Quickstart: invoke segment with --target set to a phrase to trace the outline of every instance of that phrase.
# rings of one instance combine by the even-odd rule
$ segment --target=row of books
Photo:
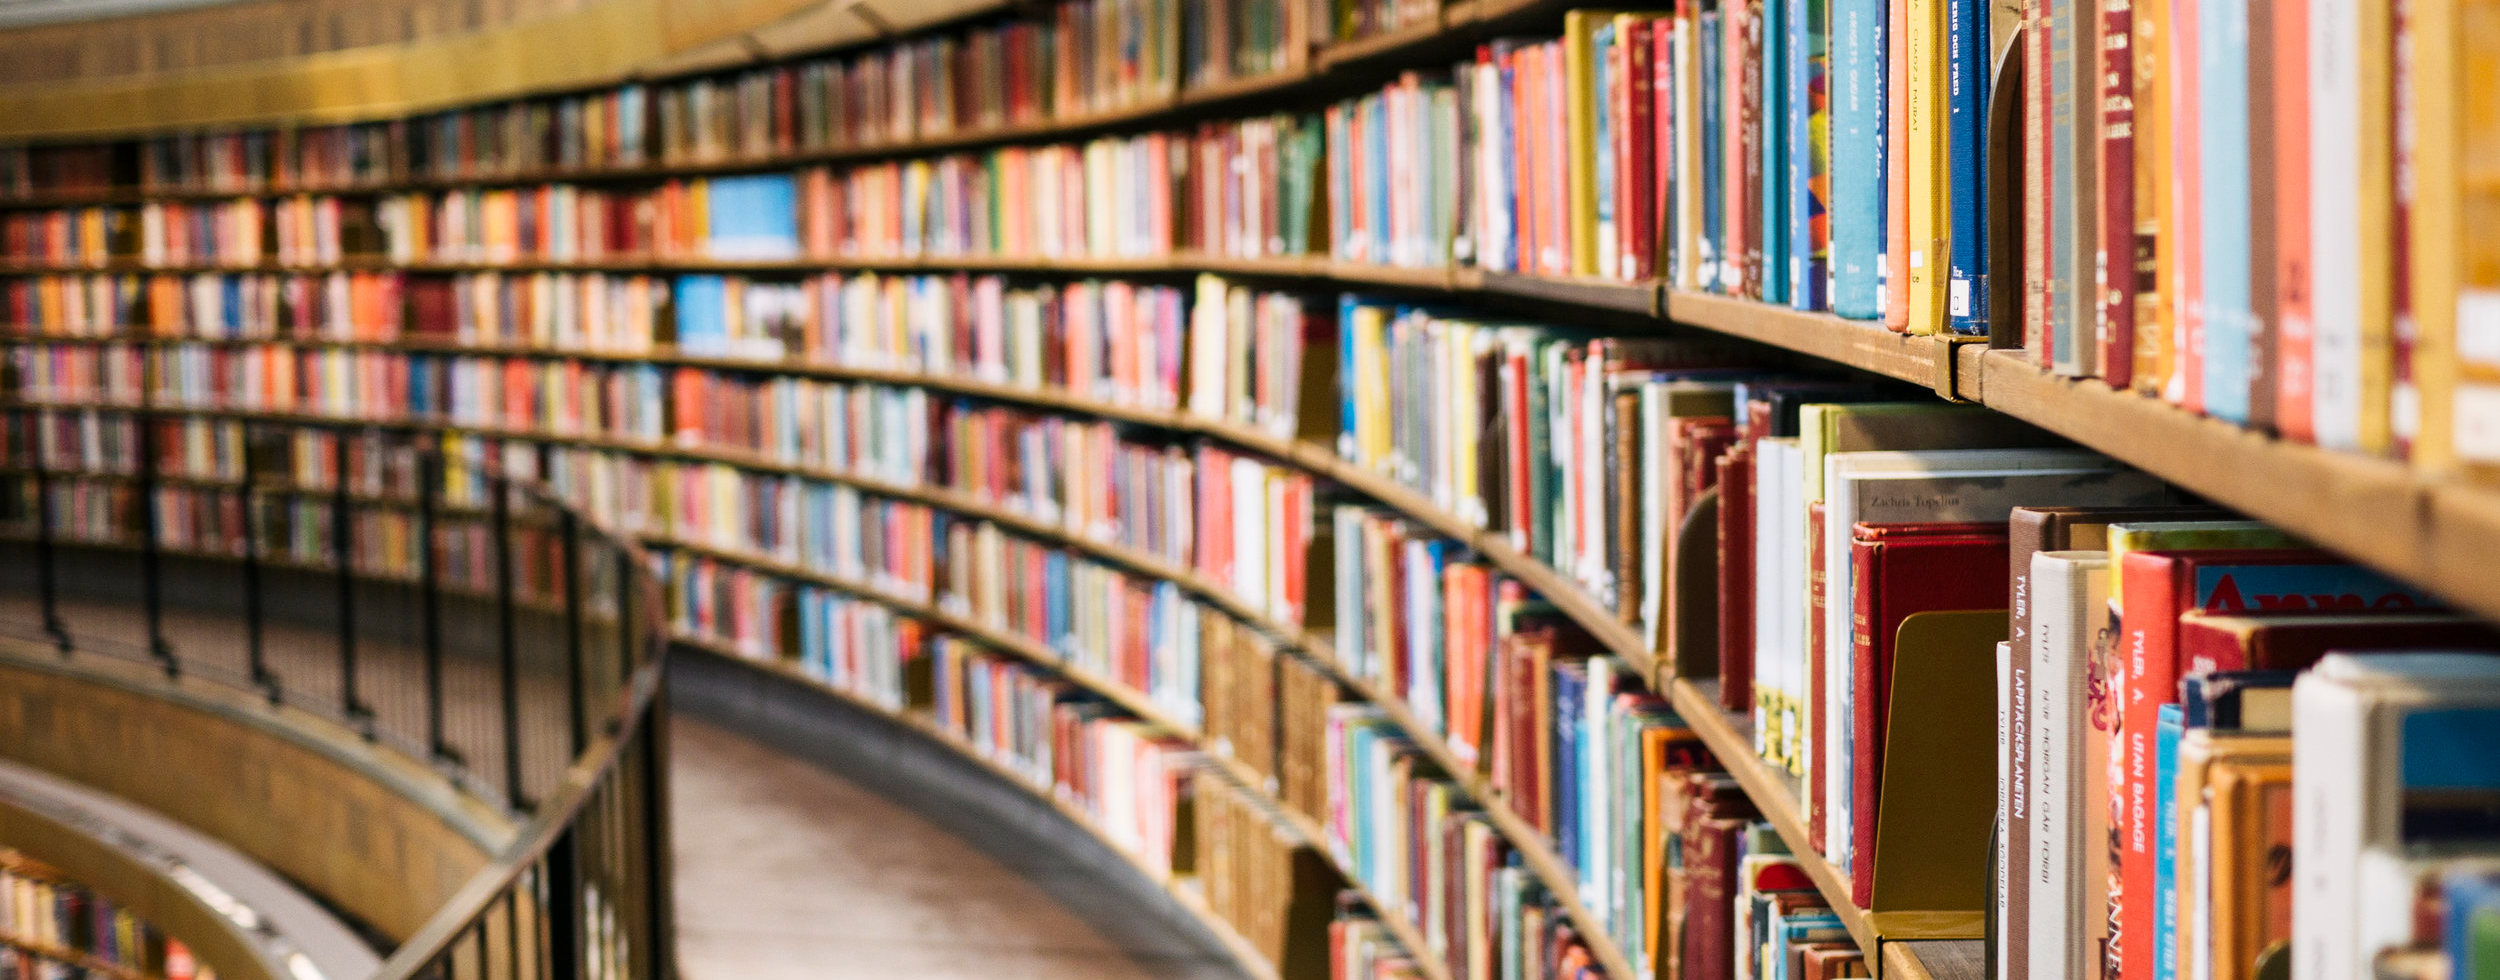
[[[99,891],[17,851],[0,849],[0,976],[34,978],[82,978],[93,973],[115,971],[152,980],[214,980],[214,970],[196,961],[186,946]]]
[[[1000,276],[825,274],[794,283],[738,277],[480,273],[445,278],[342,273],[319,276],[245,275],[48,277],[11,281],[5,298],[18,315],[11,333],[31,337],[287,340],[533,347],[551,353],[640,354],[671,347],[684,354],[777,360],[799,358],[825,365],[967,374],[982,380],[1051,389],[1134,407],[1177,408],[1186,384],[1201,413],[1290,435],[1295,416],[1333,380],[1333,359],[1306,358],[1305,350],[1333,342],[1333,320],[1322,306],[1290,293],[1257,290],[1208,275],[1193,291],[1117,280],[1017,285]]]
[[[485,177],[550,169],[759,161],[786,154],[860,149],[969,132],[991,131],[1169,101],[1184,88],[1283,71],[1299,62],[1318,29],[1311,4],[1270,0],[1183,3],[1176,0],[1060,0],[1037,12],[916,36],[878,47],[665,83],[633,84],[581,94],[515,101],[382,122],[166,135],[104,145],[0,148],[0,192],[30,195],[140,187],[153,192],[253,192]]]
[[[2070,976],[2085,968],[2162,975],[2193,962],[2215,977],[2256,977],[2287,968],[2296,977],[2442,975],[2451,961],[2470,976],[2480,935],[2439,925],[2489,915],[2491,883],[2500,879],[2500,830],[2485,816],[2500,779],[2471,758],[2492,741],[2500,686],[2500,634],[2411,587],[2388,581],[2264,526],[2203,515],[2104,508],[2017,509],[2015,639],[2001,652],[2005,725],[1999,777],[2008,795],[2003,858],[2045,871],[2006,879],[1999,910],[2009,924],[1999,954],[2007,976]],[[2455,920],[2418,912],[2417,896],[2452,897]]]
[[[405,276],[387,272],[333,272],[324,274],[66,275],[11,277],[0,284],[0,314],[17,334],[98,338],[121,335],[257,338],[294,338],[382,342],[400,339],[409,316]],[[643,277],[588,275],[547,279],[542,285],[529,275],[472,281],[498,285],[509,279],[524,298],[548,297],[542,308],[554,315],[557,295],[571,302],[563,319],[586,329],[607,322],[606,310],[648,304],[634,290],[651,288]],[[485,305],[482,315],[490,317],[510,307],[509,301]]]

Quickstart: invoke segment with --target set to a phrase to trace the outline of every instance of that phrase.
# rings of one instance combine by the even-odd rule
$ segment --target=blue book
[[[1885,0],[1830,0],[1830,217],[1831,311],[1842,317],[1871,320],[1881,316],[1885,243],[1885,141],[1887,37],[1887,5]]]
[[[797,258],[800,253],[796,180],[788,174],[762,174],[711,178],[708,184],[708,252],[712,257],[763,259]]]
[[[1554,748],[1552,781],[1554,793],[1550,803],[1557,850],[1568,867],[1582,867],[1581,843],[1578,824],[1580,808],[1580,768],[1577,763],[1580,740],[1585,725],[1581,717],[1586,676],[1581,665],[1574,663],[1558,663],[1553,666],[1551,687]]]
[[[1828,304],[1827,238],[1828,224],[1830,106],[1828,99],[1829,36],[1827,22],[1828,0],[1782,0],[1788,5],[1791,45],[1789,68],[1787,195],[1789,287],[1789,306],[1801,310],[1823,310]]]
[[[2184,716],[2181,704],[2162,704],[2157,710],[2155,752],[2155,792],[2157,817],[2154,854],[2156,862],[2155,883],[2154,980],[2174,980],[2178,976],[2177,931],[2179,926],[2178,885],[2175,869],[2179,832],[2175,783],[2179,768],[2178,753],[2184,730]]]
[[[1707,291],[1725,292],[1729,284],[1722,283],[1720,274],[1727,259],[1725,251],[1725,170],[1722,26],[1724,18],[1716,9],[1702,13],[1697,19],[1699,37],[1698,76],[1700,80],[1701,210],[1699,289]]]
[[[684,352],[698,354],[722,353],[729,347],[729,334],[726,319],[726,281],[722,276],[706,275],[679,276],[674,289],[676,345]]]
[[[1072,654],[1079,641],[1073,632],[1071,611],[1070,560],[1066,552],[1054,549],[1046,552],[1045,565],[1046,602],[1048,613],[1046,619],[1051,637],[1059,638],[1058,645],[1063,653]]]
[[[1446,731],[1443,658],[1444,644],[1440,585],[1452,542],[1445,539],[1410,540],[1406,546],[1409,621],[1407,662],[1410,666],[1404,699],[1425,725],[1436,731]]]
[[[1370,262],[1392,264],[1394,243],[1391,238],[1389,153],[1388,144],[1389,122],[1386,99],[1376,94],[1363,100],[1368,138],[1362,150],[1370,179],[1368,183]]]
[[[2500,980],[2500,878],[2485,870],[2458,870],[2448,874],[2442,883],[2446,909],[2445,947],[2452,980]]]
[[[2235,423],[2247,422],[2256,330],[2251,293],[2250,135],[2248,0],[2206,0],[2196,4],[2199,148],[2200,229],[2203,318],[2203,406],[2206,414]]]
[[[1946,327],[1955,334],[1984,335],[1989,332],[1988,264],[1987,144],[1993,47],[1989,27],[1990,9],[1985,0],[1946,0],[1947,46],[1950,259]]]
[[[1788,62],[1798,41],[1795,22],[1787,15],[1787,0],[1758,0],[1761,68],[1759,133],[1756,137],[1761,177],[1760,212],[1755,216],[1759,229],[1760,300],[1779,305],[1788,301],[1789,275],[1788,178],[1787,161],[1794,153],[1788,139],[1785,107],[1789,105]]]

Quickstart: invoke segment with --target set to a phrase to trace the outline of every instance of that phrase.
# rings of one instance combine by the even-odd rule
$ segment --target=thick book
[[[2133,28],[2134,75],[2132,81],[2132,112],[2135,251],[2133,269],[2134,327],[2130,388],[2154,396],[2165,389],[2172,366],[2171,307],[2168,300],[2172,264],[2176,261],[2174,212],[2169,174],[2171,145],[2169,3],[2159,0],[2131,6],[2130,17]]]
[[[1881,806],[1881,777],[1896,634],[1901,621],[1918,612],[1998,608],[2004,596],[1993,574],[1973,574],[1974,569],[2001,566],[2006,545],[2001,524],[1983,525],[1945,525],[1859,524],[1852,528],[1853,605],[1852,686],[1859,691],[1852,714],[1852,812],[1848,825],[1852,859],[1848,864],[1853,902],[1862,907],[1872,903],[1876,815]]]
[[[2028,651],[2030,683],[2028,818],[2023,831],[2028,914],[2007,927],[2024,930],[2032,977],[2087,977],[2096,973],[2102,939],[2106,939],[2106,808],[2101,801],[2108,741],[2101,719],[2098,637],[2108,594],[2108,553],[2078,550],[2038,552],[2030,564],[2035,610]]]

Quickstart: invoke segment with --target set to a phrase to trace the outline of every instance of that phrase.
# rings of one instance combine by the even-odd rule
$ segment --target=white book
[[[2361,73],[2365,39],[2360,20],[2365,3],[2355,0],[2306,0],[2310,115],[2310,225],[2311,241],[2312,403],[2316,440],[2321,447],[2359,449],[2362,390],[2362,228],[2361,157],[2363,153]]]
[[[2012,642],[2003,640],[1995,645],[1997,768],[1996,826],[1994,848],[1993,919],[1998,925],[1998,939],[1989,954],[1995,961],[1994,977],[2006,978],[2016,974],[2008,965],[2009,943],[2002,937],[2019,926],[2010,922],[2010,872],[2015,856],[2008,851],[2013,837],[2009,831],[2010,821],[2018,818],[2011,806],[2016,795],[2011,788],[2019,777],[2015,764],[2014,742],[2020,737],[2015,724],[2017,666]]]
[[[2089,884],[2083,876],[2089,794],[2085,790],[2088,740],[2099,737],[2091,727],[2088,697],[2093,639],[2108,598],[2108,553],[2063,551],[2035,554],[2031,568],[2036,628],[2031,635],[2028,793],[2029,849],[2021,870],[2031,878],[2028,929],[2031,977],[2085,977],[2093,960],[2082,918],[2089,913]]]
[[[2441,785],[2443,794],[2466,788],[2481,793],[2500,793],[2483,758],[2500,738],[2500,659],[2485,654],[2425,652],[2358,657],[2332,653],[2295,682],[2293,696],[2294,819],[2293,980],[2338,980],[2371,975],[2371,960],[2380,947],[2409,941],[2409,917],[2368,906],[2389,901],[2386,895],[2371,896],[2364,885],[2384,886],[2383,875],[2364,875],[2365,854],[2398,852],[2412,843],[2402,833],[2411,773],[2433,774],[2447,782],[2470,778],[2471,785]]]
[[[1801,649],[1788,645],[1803,617],[1792,597],[1803,593],[1801,481],[1797,468],[1802,452],[1795,438],[1763,438],[1756,443],[1756,535],[1754,621],[1755,722],[1757,751],[1766,759],[1784,763],[1790,750],[1787,717],[1797,673],[1791,666]]]

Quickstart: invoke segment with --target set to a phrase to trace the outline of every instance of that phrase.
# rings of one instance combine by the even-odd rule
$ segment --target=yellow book
[[[2492,228],[2500,218],[2500,3],[2493,0],[2416,0],[2411,25],[2415,196],[2410,213],[2411,305],[2417,329],[2412,365],[2421,416],[2413,452],[2418,467],[2436,471],[2475,466],[2486,476],[2500,473],[2500,243],[2467,230]]]
[[[1569,172],[1567,176],[1571,251],[1570,273],[1577,276],[1599,275],[1596,155],[1609,150],[1597,144],[1598,107],[1594,95],[1596,75],[1605,69],[1598,61],[1593,42],[1598,26],[1624,12],[1608,10],[1572,10],[1565,14],[1564,54],[1567,91],[1566,132]]]
[[[2382,455],[2392,447],[2393,265],[2393,60],[2378,53],[2392,51],[2392,21],[2389,0],[2360,0],[2356,39],[2361,53],[2358,76],[2360,138],[2358,142],[2359,292],[2360,402],[2359,449]]]
[[[1700,228],[1702,215],[1701,107],[1697,18],[1688,14],[1676,20],[1676,36],[1673,46],[1675,65],[1674,159],[1676,168],[1676,208],[1675,231],[1678,237],[1675,278],[1677,289],[1699,290],[1702,265]]]
[[[1909,271],[1907,332],[1914,334],[1935,334],[1942,331],[1950,254],[1950,186],[1944,25],[1942,0],[1907,0],[1905,87],[1906,104],[1904,140],[1909,189],[1906,211]]]
[[[2173,320],[2166,287],[2173,276],[2175,224],[2170,174],[2171,147],[2168,2],[2132,4],[2134,193],[2137,252],[2132,258],[2137,290],[2134,296],[2134,341],[2131,388],[2157,396],[2165,387],[2174,367]]]

